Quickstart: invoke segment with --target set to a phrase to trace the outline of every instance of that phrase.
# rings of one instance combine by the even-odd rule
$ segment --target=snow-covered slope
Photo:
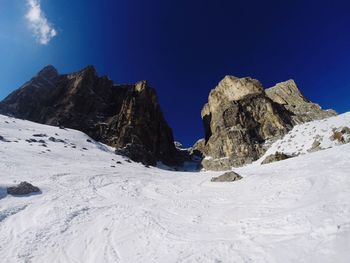
[[[305,154],[312,151],[316,151],[318,149],[313,149],[313,143],[318,142],[316,145],[321,149],[325,149],[340,145],[342,144],[338,140],[334,140],[331,138],[335,131],[343,127],[350,127],[350,112],[339,115],[321,120],[314,121],[295,126],[284,138],[275,142],[271,146],[264,155],[256,162],[260,163],[268,156],[277,152],[284,153],[290,155],[294,155]],[[347,140],[350,136],[350,134],[345,134],[344,136]]]
[[[123,157],[115,155],[111,148],[94,142],[80,132],[41,125],[25,121],[0,116],[0,173],[0,262],[207,262],[348,262],[350,255],[350,144],[340,146],[267,165],[254,164],[235,170],[245,178],[235,183],[211,183],[209,178],[221,174],[213,172],[172,172],[128,162]],[[5,188],[25,180],[40,187],[43,194],[22,197],[14,197],[5,194]],[[30,139],[43,140],[42,142],[30,142]],[[45,134],[37,138],[34,134]]]

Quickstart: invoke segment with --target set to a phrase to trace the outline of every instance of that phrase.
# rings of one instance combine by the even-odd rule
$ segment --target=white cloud
[[[51,39],[57,35],[57,32],[49,22],[46,17],[41,8],[40,0],[26,0],[28,6],[28,10],[26,14],[26,18],[28,22],[30,27],[39,43],[44,45],[48,44]]]

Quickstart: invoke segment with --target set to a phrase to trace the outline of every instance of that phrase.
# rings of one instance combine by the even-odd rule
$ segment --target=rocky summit
[[[204,105],[201,114],[204,127],[205,136],[204,140],[198,141],[192,150],[194,153],[203,157],[202,164],[203,168],[210,170],[225,170],[253,162],[262,156],[270,145],[274,141],[286,134],[294,125],[308,121],[332,116],[336,114],[334,111],[324,111],[316,104],[310,102],[301,94],[294,81],[287,81],[265,91],[262,85],[258,80],[251,78],[239,78],[231,76],[226,76],[210,93],[208,99],[208,103]]]
[[[154,166],[158,160],[168,164],[178,164],[177,150],[174,145],[173,134],[164,117],[154,89],[150,87],[146,81],[142,81],[134,85],[116,85],[106,76],[99,77],[94,67],[90,66],[71,74],[60,75],[53,66],[47,66],[33,78],[11,94],[0,103],[0,113],[36,122],[80,130],[96,140],[117,148],[119,153],[123,153],[133,160]]]
[[[299,124],[310,121],[322,119],[337,115],[337,113],[333,110],[324,110],[317,104],[312,102],[305,98],[298,88],[294,80],[289,80],[275,85],[275,86],[268,89],[266,91],[267,96],[273,100],[273,101],[282,105],[290,112],[294,124]]]

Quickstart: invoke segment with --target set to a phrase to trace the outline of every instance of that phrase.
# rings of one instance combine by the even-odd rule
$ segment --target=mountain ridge
[[[209,94],[208,103],[203,106],[201,113],[205,136],[188,151],[179,150],[175,147],[173,134],[163,115],[155,90],[149,86],[148,81],[141,81],[135,84],[116,84],[106,76],[99,76],[93,65],[89,65],[79,71],[61,75],[54,66],[48,65],[29,81],[6,97],[0,104],[0,113],[45,124],[67,127],[83,131],[96,140],[117,148],[117,152],[128,156],[135,161],[155,166],[159,160],[166,164],[179,166],[185,161],[202,159],[201,167],[211,170],[225,170],[252,162],[260,158],[272,143],[283,136],[296,125],[309,121],[333,116],[337,113],[331,110],[325,111],[318,105],[305,98],[293,80],[279,83],[266,90],[259,80],[249,77],[242,78],[226,75]]]

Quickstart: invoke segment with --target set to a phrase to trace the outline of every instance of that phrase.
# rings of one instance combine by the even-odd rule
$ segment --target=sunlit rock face
[[[289,115],[285,109],[267,97],[261,84],[258,80],[250,78],[238,78],[230,76],[226,76],[218,85],[215,89],[210,92],[207,104],[203,107],[202,116],[205,132],[205,143],[204,156],[206,156],[202,162],[204,168],[212,170],[223,170],[228,169],[233,166],[240,166],[257,159],[264,151],[262,146],[266,140],[277,138],[283,135],[293,126]]]
[[[337,115],[337,113],[333,110],[324,110],[317,104],[312,102],[305,98],[298,88],[294,80],[289,80],[275,85],[275,86],[268,89],[266,91],[267,96],[277,103],[281,104],[288,110],[292,113],[292,119],[294,124],[298,124],[314,120],[322,119]]]
[[[203,122],[205,135],[205,139],[200,146],[196,145],[195,148],[202,153],[204,157],[202,164],[203,168],[210,170],[224,170],[250,163],[255,160],[261,157],[272,142],[286,134],[295,124],[301,123],[312,120],[328,117],[334,115],[335,111],[324,111],[316,104],[309,102],[300,92],[293,81],[289,81],[279,84],[272,88],[265,91],[262,85],[258,80],[251,78],[239,78],[231,76],[226,76],[210,93],[208,99],[208,103],[204,105],[201,114]]]
[[[150,87],[146,81],[142,81],[134,85],[117,85],[105,76],[99,78],[94,67],[89,66],[75,73],[60,76],[54,66],[47,66],[33,78],[11,94],[0,103],[0,112],[20,118],[46,124],[76,129],[84,132],[96,140],[115,147],[132,159],[147,164],[155,165],[157,161],[162,161],[168,164],[178,163],[172,131],[165,120],[154,89]]]

